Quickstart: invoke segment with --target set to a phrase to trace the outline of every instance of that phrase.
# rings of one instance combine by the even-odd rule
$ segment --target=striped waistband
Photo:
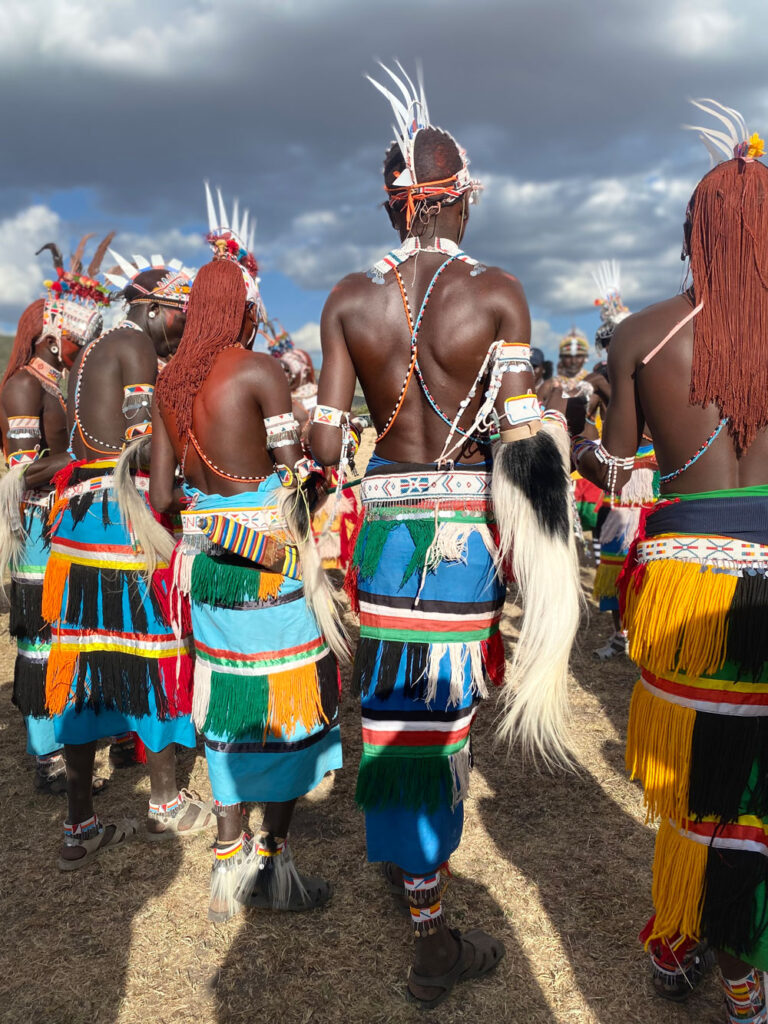
[[[768,682],[736,682],[709,676],[692,678],[681,674],[674,679],[657,676],[644,668],[640,670],[642,685],[652,694],[670,703],[696,711],[742,717],[768,717]]]
[[[65,500],[88,493],[105,490],[112,489],[115,484],[113,475],[92,478],[64,488],[61,497]],[[148,493],[150,482],[148,477],[135,477],[132,482],[136,489],[143,493]]]
[[[230,520],[240,526],[261,532],[273,532],[287,529],[286,523],[277,506],[258,509],[200,509],[190,508],[181,510],[182,529],[185,535],[208,535],[213,519],[220,518]]]
[[[641,565],[660,560],[670,560],[687,561],[717,568],[730,569],[768,569],[768,545],[726,537],[708,535],[671,535],[644,540],[638,543],[636,559]]]

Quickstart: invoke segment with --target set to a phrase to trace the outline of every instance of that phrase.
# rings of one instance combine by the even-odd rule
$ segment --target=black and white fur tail
[[[114,472],[114,489],[121,517],[128,526],[135,544],[145,557],[146,567],[142,571],[149,580],[159,564],[169,564],[175,544],[173,537],[157,522],[144,499],[135,486],[130,470],[140,468],[142,451],[149,444],[149,438],[141,437],[126,445],[117,462]]]
[[[519,590],[523,611],[522,625],[510,666],[510,685],[503,690],[504,705],[498,734],[510,743],[519,740],[524,753],[544,762],[548,767],[573,765],[569,727],[568,674],[570,653],[578,628],[583,599],[573,529],[573,509],[570,490],[570,449],[566,432],[558,425],[544,424],[535,436],[509,443],[500,442],[495,448],[491,496],[500,537],[500,560],[510,565]]]
[[[309,509],[303,491],[299,489],[282,488],[278,500],[281,512],[299,552],[305,596],[310,609],[316,620],[322,636],[340,662],[348,663],[352,660],[349,639],[341,619],[341,602],[329,582],[322,565],[322,561],[312,533]]]
[[[27,536],[22,522],[20,507],[24,489],[24,476],[27,465],[19,465],[9,470],[0,481],[0,589],[4,590],[2,579],[6,570],[16,568],[23,554]]]

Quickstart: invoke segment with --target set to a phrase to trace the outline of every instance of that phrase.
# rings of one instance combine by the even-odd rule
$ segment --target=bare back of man
[[[475,380],[492,343],[499,339],[527,343],[530,335],[530,319],[524,293],[516,278],[496,267],[472,277],[468,266],[455,262],[446,267],[435,284],[418,331],[418,362],[429,390],[436,403],[451,421]],[[343,409],[350,404],[355,374],[359,379],[378,433],[382,433],[400,397],[411,359],[411,331],[397,278],[392,274],[383,286],[374,287],[366,275],[357,273],[342,280],[331,295],[324,310],[322,327],[324,350],[322,400]],[[376,446],[380,457],[399,462],[428,463],[438,458],[450,428],[434,410],[414,375],[410,380],[400,411],[386,436]],[[406,265],[402,277],[412,321],[416,319],[432,279],[446,257],[441,253],[424,253]],[[483,387],[478,387],[462,418],[463,428],[472,422],[483,398]],[[487,447],[467,444],[461,459],[473,463],[488,457]],[[315,446],[319,452],[323,437],[318,435]]]
[[[659,351],[653,352],[659,344],[693,309],[691,297],[686,294],[655,304],[632,316],[617,327],[609,351],[609,371],[611,383],[611,412],[604,427],[603,444],[608,451],[618,455],[634,454],[645,424],[652,435],[662,477],[679,469],[693,457],[718,426],[720,415],[715,405],[704,408],[689,403],[693,349],[693,321],[689,320],[672,335]],[[768,435],[762,430],[744,456],[738,458],[728,431],[723,429],[704,455],[675,479],[662,486],[662,492],[697,493],[707,491],[737,488],[768,483]]]

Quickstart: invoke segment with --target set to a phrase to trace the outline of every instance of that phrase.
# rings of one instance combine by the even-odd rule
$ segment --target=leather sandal
[[[406,989],[406,1001],[413,1003],[421,1010],[431,1010],[446,1000],[456,984],[482,977],[494,969],[505,955],[504,943],[479,929],[475,929],[463,934],[457,929],[450,929],[451,933],[460,943],[460,951],[456,962],[452,968],[443,975],[435,976],[418,974],[411,967],[407,980],[423,987],[442,990],[436,996],[428,1000],[415,996],[408,985]]]
[[[85,851],[83,855],[75,859],[58,858],[57,865],[59,869],[64,872],[78,870],[82,868],[100,853],[124,845],[137,837],[138,831],[138,824],[132,820],[124,820],[116,823],[106,825],[96,834],[89,838],[74,837],[67,840],[66,845],[70,847],[75,847]]]
[[[179,793],[184,798],[182,803],[166,813],[152,813],[148,815],[146,836],[149,842],[160,842],[169,839],[194,835],[214,825],[215,819],[212,801],[203,801],[197,794],[183,788]],[[193,808],[195,812],[193,816],[190,812]]]

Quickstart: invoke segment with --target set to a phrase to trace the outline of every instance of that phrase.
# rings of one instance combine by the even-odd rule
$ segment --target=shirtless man
[[[699,182],[690,201],[685,224],[684,255],[690,256],[693,285],[684,293],[631,316],[617,327],[608,354],[611,396],[601,444],[575,437],[572,452],[581,472],[614,495],[628,479],[645,424],[651,428],[661,477],[661,496],[630,555],[622,582],[624,622],[629,632],[629,654],[641,670],[629,717],[627,764],[644,785],[648,811],[661,819],[654,865],[655,914],[641,936],[650,945],[659,992],[678,999],[693,987],[706,964],[700,937],[717,949],[730,1021],[765,1021],[768,1014],[762,972],[768,968],[768,933],[764,911],[768,699],[765,609],[768,604],[768,365],[764,336],[768,313],[768,170],[758,159],[764,147],[756,135],[749,138],[736,112],[702,100],[697,106],[716,117],[715,130],[698,130],[725,159]]]
[[[153,506],[161,510],[181,509],[184,534],[175,558],[183,564],[178,579],[188,579],[195,652],[195,723],[203,734],[218,823],[208,918],[223,922],[243,905],[305,911],[325,904],[332,893],[327,882],[297,873],[286,839],[296,801],[342,764],[338,712],[338,667],[331,648],[342,638],[337,626],[322,630],[313,610],[327,623],[330,604],[312,542],[305,546],[307,520],[299,528],[284,509],[305,507],[296,497],[296,479],[307,478],[301,489],[304,500],[311,500],[310,466],[301,449],[288,386],[282,367],[268,355],[250,351],[260,320],[261,305],[255,281],[236,254],[245,248],[229,224],[212,226],[208,238],[217,256],[200,270],[191,294],[189,319],[178,354],[160,379],[155,405],[151,489]],[[264,803],[262,824],[254,839],[245,827],[245,803]],[[175,488],[177,466],[184,475],[184,494]],[[295,558],[297,544],[302,549],[300,572]],[[239,526],[232,545],[227,531]],[[237,238],[238,246],[222,244]]]
[[[417,943],[406,995],[425,1009],[444,1001],[457,981],[478,977],[495,967],[505,952],[502,943],[478,929],[462,935],[447,928],[441,905],[441,872],[460,841],[468,773],[468,737],[477,704],[487,694],[486,680],[503,681],[504,655],[498,628],[506,587],[493,568],[497,548],[489,532],[491,486],[501,539],[500,559],[509,556],[515,509],[535,507],[531,520],[541,524],[541,498],[548,493],[557,522],[515,544],[513,561],[543,543],[552,573],[563,573],[556,588],[546,584],[533,563],[514,567],[526,603],[541,586],[552,591],[550,609],[561,624],[539,643],[529,632],[516,651],[511,670],[520,692],[509,695],[507,733],[521,733],[525,746],[563,755],[564,725],[554,710],[564,698],[565,668],[578,621],[578,586],[570,528],[567,473],[553,437],[566,438],[562,425],[542,426],[529,356],[530,319],[521,283],[501,269],[484,267],[458,249],[468,221],[468,200],[479,185],[471,180],[462,150],[449,134],[430,125],[424,95],[414,92],[407,107],[377,84],[390,99],[401,134],[385,156],[386,210],[401,243],[368,273],[347,276],[331,293],[322,315],[323,370],[311,434],[312,454],[326,465],[334,464],[347,441],[356,376],[360,381],[379,437],[361,492],[365,512],[347,584],[360,613],[361,633],[353,680],[362,691],[364,743],[356,801],[365,810],[369,861],[383,861],[390,886],[407,897]],[[535,680],[529,670],[555,634],[563,645],[547,649],[548,670]],[[523,452],[530,456],[527,486],[518,475]],[[492,455],[490,441],[497,423],[502,439]],[[541,701],[536,709],[529,701],[531,683]],[[525,629],[543,628],[546,614]],[[397,83],[401,91],[413,90],[410,81]]]
[[[115,496],[115,466],[127,443],[151,434],[150,404],[159,361],[171,357],[183,330],[192,273],[175,261],[166,265],[160,256],[136,267],[114,253],[124,276],[108,275],[110,281],[121,287],[128,302],[128,318],[120,326],[97,337],[79,353],[72,370],[68,398],[70,453],[77,463],[57,479],[57,511],[43,597],[43,615],[54,625],[47,679],[47,705],[55,717],[56,737],[64,743],[68,770],[69,813],[59,865],[61,871],[81,868],[102,850],[131,838],[138,831],[132,821],[103,826],[93,812],[91,788],[96,740],[129,731],[136,733],[145,745],[152,784],[146,833],[151,840],[193,833],[214,823],[210,807],[177,786],[175,775],[175,742],[194,749],[195,735],[191,720],[191,661],[185,639],[177,641],[164,610],[170,581],[156,554],[134,543],[139,521],[128,523]],[[136,488],[147,494],[148,480],[136,478]],[[99,515],[85,512],[97,500]],[[164,542],[172,549],[172,541],[163,533]],[[150,515],[140,499],[142,514]]]

